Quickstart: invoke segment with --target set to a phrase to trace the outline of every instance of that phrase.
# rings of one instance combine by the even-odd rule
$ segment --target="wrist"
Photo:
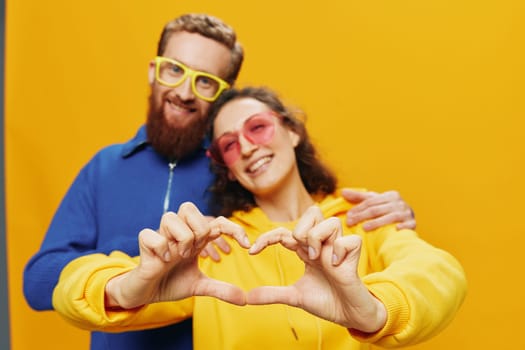
[[[122,274],[111,279],[106,283],[104,296],[105,306],[106,309],[117,309],[124,308],[120,305],[119,301],[120,289],[119,282],[118,280],[122,278]]]
[[[385,326],[387,319],[387,311],[385,305],[378,299],[374,296],[373,296],[376,306],[375,319],[375,323],[374,330],[368,333],[374,333],[380,330]]]
[[[105,305],[106,309],[131,309],[139,307],[145,305],[142,299],[143,293],[136,293],[137,297],[133,297],[133,292],[130,299],[130,291],[134,290],[132,286],[123,287],[132,272],[131,271],[115,277],[111,279],[106,283],[105,292]]]
[[[354,319],[351,326],[347,327],[349,330],[354,331],[365,334],[372,334],[377,332],[381,330],[386,325],[387,317],[387,311],[385,305],[378,299],[372,294],[368,292],[368,296],[372,299],[369,302],[369,307],[363,308],[356,314],[360,315]]]

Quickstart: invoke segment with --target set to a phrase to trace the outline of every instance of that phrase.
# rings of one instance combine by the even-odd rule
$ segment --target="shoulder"
[[[327,195],[321,198],[316,198],[316,202],[325,217],[338,216],[345,215],[348,210],[353,206],[341,196],[337,193],[333,194]]]

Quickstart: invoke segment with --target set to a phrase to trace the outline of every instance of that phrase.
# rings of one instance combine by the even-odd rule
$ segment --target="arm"
[[[192,298],[174,303],[158,303],[126,310],[121,308],[106,307],[104,286],[112,279],[134,269],[138,264],[138,258],[132,258],[121,252],[116,251],[109,255],[101,254],[93,254],[82,256],[72,261],[64,268],[53,294],[53,306],[59,315],[73,325],[82,329],[93,331],[118,332],[155,328],[179,322],[192,316],[193,304]]]
[[[387,226],[365,235],[371,270],[363,279],[369,290],[386,305],[390,317],[384,329],[376,334],[361,334],[355,331],[352,335],[362,341],[373,342],[385,347],[412,345],[429,339],[437,334],[449,324],[457,313],[466,295],[467,285],[464,270],[456,259],[450,254],[431,245],[418,237],[414,231],[408,230],[397,231],[393,226]]]
[[[397,229],[416,229],[415,215],[412,209],[401,197],[397,191],[389,191],[382,193],[359,191],[346,188],[341,191],[342,196],[349,202],[356,205],[347,212],[347,225],[352,226],[364,221],[363,227],[367,232],[388,224],[397,223]]]
[[[91,187],[88,181],[87,170],[83,169],[79,174],[63,199],[53,218],[39,251],[30,260],[25,267],[24,274],[24,294],[29,305],[36,310],[52,310],[52,294],[62,269],[71,261],[85,254],[95,253],[96,243],[96,226]]]
[[[305,275],[294,285],[286,287],[264,287],[251,290],[247,297],[248,304],[282,303],[302,308],[311,313],[349,328],[350,333],[359,340],[387,347],[410,345],[429,339],[443,329],[455,316],[465,296],[466,282],[463,270],[458,262],[449,254],[419,239],[414,231],[406,230],[397,231],[392,225],[369,233],[360,232],[366,257],[362,271],[368,272],[360,278],[356,276],[360,239],[356,235],[340,236],[337,222],[330,223],[334,218],[323,220],[317,214],[308,218],[302,217],[293,234],[283,229],[262,236],[255,242],[250,251],[256,253],[268,245],[278,243],[296,252],[305,264]],[[386,310],[386,319],[382,319],[382,312]],[[363,285],[368,293],[363,292]]]
[[[193,306],[191,296],[198,295],[213,296],[240,305],[244,304],[244,293],[239,288],[226,283],[211,279],[200,272],[197,262],[198,253],[206,243],[221,234],[231,235],[243,246],[249,246],[244,232],[240,227],[221,217],[210,222],[204,219],[196,207],[187,203],[182,205],[178,213],[168,213],[163,216],[158,232],[148,229],[142,230],[139,235],[140,249],[140,258],[132,259],[123,253],[115,252],[108,256],[98,254],[81,257],[69,264],[64,270],[53,296],[53,302],[56,309],[65,319],[79,327],[92,330],[118,331],[144,329],[176,322],[191,316]],[[169,303],[165,301],[178,301]]]
[[[133,256],[138,254],[137,231],[150,223],[157,223],[160,214],[143,208],[132,209],[130,203],[136,203],[123,195],[131,190],[129,178],[122,179],[123,168],[119,165],[113,165],[121,158],[118,150],[113,148],[98,153],[79,173],[63,198],[52,220],[39,250],[30,260],[24,268],[24,294],[29,305],[36,310],[52,310],[52,294],[63,268],[70,262],[80,256],[97,253],[107,254],[117,249]],[[151,196],[144,195],[148,189],[134,189],[136,198],[140,198],[144,201],[150,200]],[[133,169],[125,168],[126,173]],[[125,185],[115,186],[117,182]]]

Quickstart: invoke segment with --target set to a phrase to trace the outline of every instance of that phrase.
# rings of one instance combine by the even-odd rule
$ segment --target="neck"
[[[306,189],[298,174],[297,175],[296,179],[290,183],[281,185],[279,189],[272,191],[272,193],[265,195],[256,195],[255,200],[257,204],[270,220],[277,222],[287,222],[296,220],[311,206],[315,203],[311,196]]]

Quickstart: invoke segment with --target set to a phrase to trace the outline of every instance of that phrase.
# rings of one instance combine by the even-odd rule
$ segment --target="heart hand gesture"
[[[155,302],[168,301],[173,301],[196,295],[212,296],[231,303],[239,305],[245,305],[245,296],[243,290],[236,286],[210,278],[201,272],[197,262],[199,254],[206,244],[222,234],[232,236],[243,248],[248,248],[250,244],[244,231],[241,227],[222,217],[211,220],[203,215],[192,203],[185,203],[180,206],[178,213],[169,212],[163,215],[158,232],[147,228],[142,230],[139,235],[140,261],[138,266],[128,272],[111,279],[106,285],[106,307],[119,307],[128,309]]]
[[[383,304],[370,293],[359,277],[357,270],[361,249],[361,238],[356,235],[342,236],[342,228],[341,221],[335,217],[324,219],[319,207],[313,206],[302,216],[293,232],[283,228],[279,228],[264,234],[257,239],[250,249],[250,254],[257,254],[267,246],[278,243],[295,252],[305,265],[305,273],[296,283],[290,286],[264,286],[253,289],[247,293],[247,303],[260,305],[278,303],[299,307],[319,317],[339,324],[349,328],[357,329],[363,332],[374,332],[382,328],[386,321],[386,310]]]

